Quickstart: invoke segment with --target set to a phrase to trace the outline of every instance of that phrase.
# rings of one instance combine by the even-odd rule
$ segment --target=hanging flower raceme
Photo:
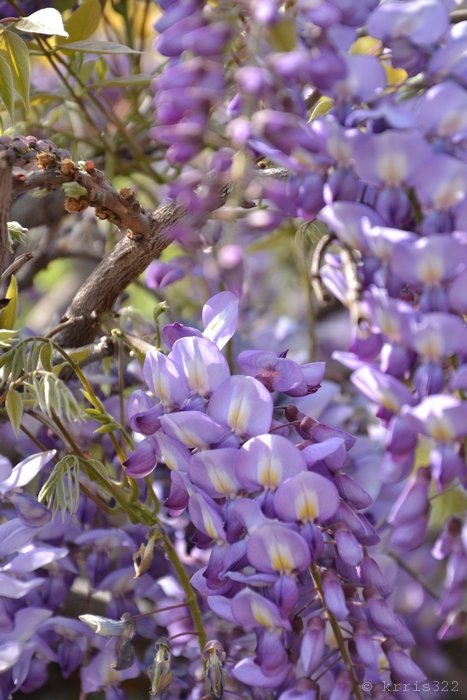
[[[323,363],[300,364],[273,353],[246,350],[239,355],[239,365],[248,375],[232,374],[212,335],[222,347],[233,334],[237,309],[233,296],[225,291],[209,300],[204,308],[205,332],[173,326],[162,333],[171,340],[171,352],[149,351],[142,370],[153,399],[139,390],[129,402],[132,427],[149,426],[151,416],[156,415],[151,428],[124,465],[128,475],[136,479],[152,472],[158,464],[169,467],[171,486],[165,505],[174,517],[186,511],[195,530],[194,540],[199,548],[206,550],[207,562],[192,576],[192,583],[216,615],[253,632],[257,645],[244,647],[245,658],[234,665],[231,676],[246,685],[264,688],[300,688],[301,672],[290,660],[297,652],[308,669],[329,652],[322,636],[326,618],[349,625],[362,640],[354,653],[365,666],[375,656],[368,652],[374,634],[383,634],[405,648],[411,645],[411,635],[385,600],[391,588],[377,561],[367,552],[380,538],[362,510],[371,505],[371,498],[347,471],[349,450],[356,441],[350,434],[303,415],[294,404],[275,408],[279,396],[306,396],[318,389],[324,373]],[[383,605],[388,622],[384,627],[370,608]],[[309,648],[311,637],[319,636],[321,652]],[[374,596],[363,597],[360,586],[374,589]],[[398,396],[397,390],[381,382],[381,389]],[[356,605],[361,612],[354,622],[350,612]],[[347,674],[336,676],[336,683],[347,683]],[[401,514],[412,510],[408,504],[400,507]],[[399,403],[393,397],[391,408],[398,411]],[[358,586],[348,591],[349,579]],[[148,460],[145,445],[152,445]],[[301,627],[298,635],[291,630]]]

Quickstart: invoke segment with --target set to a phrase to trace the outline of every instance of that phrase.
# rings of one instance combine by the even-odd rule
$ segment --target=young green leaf
[[[103,41],[91,41],[87,40],[85,41],[81,41],[64,44],[59,47],[61,51],[76,51],[85,53],[102,54],[136,54],[140,52],[130,48],[130,47],[115,42]]]
[[[18,288],[15,276],[12,275],[6,294],[6,299],[10,299],[10,303],[1,310],[0,315],[0,327],[6,329],[12,329],[14,326],[16,321],[18,305]]]
[[[62,18],[59,12],[53,8],[45,8],[35,12],[28,16],[22,18],[15,24],[16,28],[22,31],[30,33],[68,37],[68,34],[65,30]]]
[[[12,31],[6,30],[0,34],[0,52],[8,62],[10,68],[12,73],[14,88],[21,99],[27,111],[29,110],[30,74],[30,60],[28,48],[24,40]]]
[[[9,65],[4,56],[0,55],[0,98],[3,102],[6,110],[12,119],[13,118],[14,108],[14,97],[13,76]]]
[[[8,417],[12,426],[16,436],[18,437],[24,408],[22,395],[14,389],[10,389],[7,394],[5,402],[5,405]]]
[[[68,38],[65,43],[82,41],[86,39],[94,33],[98,26],[101,18],[101,5],[99,0],[84,0],[76,10],[71,15],[65,23],[65,28],[68,33]]]

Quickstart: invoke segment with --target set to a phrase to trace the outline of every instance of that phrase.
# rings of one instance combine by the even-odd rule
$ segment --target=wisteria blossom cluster
[[[136,478],[148,476],[160,462],[170,468],[170,491],[165,503],[171,516],[180,516],[187,508],[197,548],[209,551],[208,561],[192,576],[192,585],[206,599],[211,610],[218,616],[255,634],[255,645],[248,636],[239,642],[235,657],[245,656],[235,664],[229,659],[232,677],[252,688],[273,688],[282,697],[317,697],[320,691],[331,697],[353,697],[363,679],[398,679],[408,672],[419,681],[425,677],[404,651],[414,643],[411,633],[385,601],[392,588],[385,571],[369,553],[380,539],[365,511],[372,503],[372,498],[349,473],[349,452],[356,441],[349,433],[303,414],[293,401],[318,390],[325,369],[321,362],[302,365],[272,352],[245,350],[237,358],[243,374],[232,374],[221,349],[235,332],[238,302],[230,292],[222,292],[209,300],[203,309],[204,332],[177,323],[165,327],[162,336],[171,349],[168,355],[158,351],[148,351],[143,368],[144,379],[154,398],[139,390],[129,398],[129,423],[135,431],[145,436],[125,465],[127,475]],[[323,675],[319,671],[323,658],[341,652],[342,659]],[[382,675],[377,670],[385,657],[388,671]],[[352,654],[346,645],[349,637],[353,639]]]
[[[49,670],[57,666],[65,679],[79,678],[82,696],[103,692],[107,700],[126,700],[143,677],[144,697],[266,700],[437,699],[435,679],[445,678],[451,691],[460,691],[448,642],[460,643],[466,624],[467,545],[465,515],[467,412],[467,169],[465,154],[467,119],[467,14],[457,0],[217,0],[160,0],[144,11],[154,15],[156,77],[144,109],[154,109],[142,143],[147,171],[163,183],[160,195],[178,206],[164,235],[177,246],[175,257],[153,261],[146,271],[146,286],[158,299],[153,325],[123,304],[107,326],[117,356],[60,355],[57,345],[36,346],[38,370],[48,372],[77,409],[73,416],[34,405],[28,393],[35,370],[19,369],[6,389],[6,355],[1,356],[2,398],[12,425],[1,424],[0,491],[0,700],[46,687]],[[319,347],[322,289],[347,310],[349,342],[333,346],[332,358]],[[310,224],[318,231],[301,260],[300,295],[281,287],[292,258],[269,255],[278,239],[290,247]],[[46,138],[1,138],[13,164],[28,169],[37,152],[53,157]],[[290,347],[288,330],[260,325],[278,300],[300,346],[311,332],[318,336],[319,355]],[[325,377],[331,359],[342,367],[340,385]],[[135,199],[126,188],[116,195],[119,206]],[[177,300],[176,283],[189,292],[183,304]],[[84,173],[97,172],[92,161],[84,162]],[[62,378],[67,361],[74,379]],[[80,76],[67,81],[82,91]],[[308,292],[308,316],[300,304]],[[170,322],[159,327],[167,309]]]

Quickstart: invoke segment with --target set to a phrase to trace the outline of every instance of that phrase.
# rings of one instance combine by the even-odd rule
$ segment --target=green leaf
[[[5,297],[10,300],[10,303],[0,311],[0,327],[4,329],[12,329],[14,326],[16,321],[18,305],[18,288],[15,276],[12,275]]]
[[[326,97],[321,97],[318,101],[312,112],[310,117],[310,121],[314,120],[320,116],[326,115],[334,105],[334,101],[330,98]]]
[[[0,55],[0,97],[3,102],[6,109],[11,118],[13,119],[14,111],[14,97],[13,76],[9,64],[3,55]]]
[[[118,43],[106,41],[93,41],[85,40],[61,45],[57,48],[61,51],[67,52],[76,51],[85,53],[104,54],[137,54],[142,53],[127,46]]]
[[[110,423],[108,424],[102,425],[102,426],[94,430],[94,434],[100,434],[111,433],[115,432],[121,428],[120,424],[114,423]]]
[[[301,224],[297,230],[295,240],[301,259],[308,265],[319,242],[329,231],[324,223],[317,221],[309,221]]]
[[[22,395],[14,389],[10,389],[7,394],[5,402],[6,411],[16,436],[18,437],[23,413],[23,402]]]
[[[51,510],[54,517],[59,510],[62,512],[62,520],[67,512],[72,514],[77,511],[79,504],[79,481],[80,461],[78,456],[69,454],[62,458],[55,466],[47,481],[42,488],[38,496],[39,502],[44,503]]]
[[[65,383],[51,372],[40,370],[36,370],[32,376],[32,383],[30,386],[31,392],[40,408],[43,413],[52,419],[55,412],[61,420],[65,419],[70,422],[81,420],[81,412],[78,404],[74,396]]]
[[[65,30],[62,18],[59,12],[53,8],[44,8],[20,19],[15,25],[16,28],[22,31],[30,33],[68,37],[68,34]]]
[[[268,27],[267,34],[268,39],[273,49],[280,52],[285,52],[292,51],[296,46],[297,37],[295,23],[291,18],[284,18],[273,24]]]
[[[68,38],[65,43],[79,42],[86,39],[94,33],[98,26],[101,18],[101,6],[99,0],[84,0],[80,6],[75,10],[65,23],[65,28],[68,33]]]
[[[27,45],[24,40],[12,31],[5,30],[0,35],[0,50],[2,54],[8,62],[12,73],[14,88],[18,94],[27,110],[29,110],[30,70],[30,59]]]
[[[16,381],[23,373],[25,365],[25,354],[24,347],[21,343],[20,345],[13,349],[13,356],[10,369],[10,381]]]
[[[40,350],[40,361],[42,366],[44,370],[51,372],[52,370],[52,355],[53,349],[51,343],[47,343],[42,346]]]
[[[16,339],[16,335],[18,331],[9,329],[0,329],[0,347],[5,348],[9,348]],[[1,365],[1,358],[4,356],[0,356],[0,367]]]

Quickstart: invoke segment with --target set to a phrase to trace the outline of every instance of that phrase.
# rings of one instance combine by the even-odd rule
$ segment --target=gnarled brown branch
[[[64,206],[70,211],[80,211],[88,206],[94,207],[98,218],[107,219],[122,229],[127,230],[127,234],[98,265],[78,291],[62,319],[58,332],[54,334],[54,339],[64,347],[78,347],[92,343],[99,326],[99,319],[102,314],[111,310],[118,297],[170,243],[169,230],[179,221],[187,216],[187,212],[175,203],[166,204],[152,212],[148,212],[139,204],[130,188],[117,192],[103,174],[89,161],[82,167],[78,167],[71,159],[59,157],[53,150],[37,155],[38,168],[26,174],[21,173],[14,178],[14,195],[37,187],[52,190],[73,182],[80,186],[77,191],[69,192]],[[211,206],[211,212],[224,204],[231,189],[229,184],[220,184]],[[273,176],[283,176],[283,172],[274,171]]]

